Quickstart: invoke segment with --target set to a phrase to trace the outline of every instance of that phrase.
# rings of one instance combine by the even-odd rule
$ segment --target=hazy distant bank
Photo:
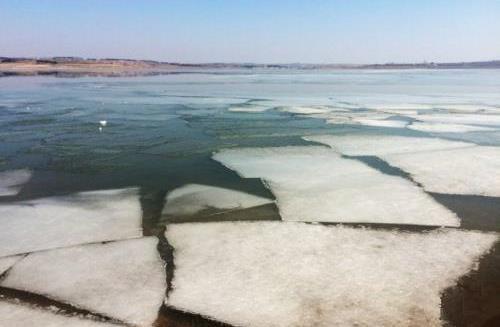
[[[478,69],[500,69],[500,60],[489,61],[446,63],[395,63],[360,65],[352,64],[303,64],[299,63],[283,64],[226,63],[212,63],[190,64],[162,62],[146,60],[112,59],[87,59],[75,57],[30,58],[20,58],[0,57],[0,76],[30,76],[39,75],[70,76],[130,76],[196,72],[210,70],[233,69],[243,70],[254,69],[279,70],[328,70],[351,69]]]

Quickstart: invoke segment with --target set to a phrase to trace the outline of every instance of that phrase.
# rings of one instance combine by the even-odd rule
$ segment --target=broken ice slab
[[[338,111],[340,110],[337,108],[333,108],[326,106],[285,106],[279,108],[279,111],[286,112],[294,114],[309,115],[321,114],[328,113],[334,111]],[[340,111],[346,111],[348,110],[342,109]]]
[[[23,253],[81,244],[139,237],[142,237],[141,220],[141,208],[136,188],[126,189],[85,192],[67,196],[44,198],[11,204],[0,205],[0,257]]]
[[[0,275],[1,275],[16,263],[23,258],[23,255],[18,255],[16,256],[12,256],[4,257],[0,258]]]
[[[439,193],[481,195],[495,197],[500,197],[500,147],[486,146],[474,146],[474,147],[436,151],[427,153],[423,152],[400,155],[391,155],[386,157],[387,161],[392,165],[396,166],[410,173],[413,179],[422,184],[427,191]]]
[[[144,238],[99,244],[93,244],[33,253],[14,266],[6,277],[0,284],[2,286],[44,295],[50,298],[63,302],[134,325],[143,326],[151,326],[157,317],[158,311],[165,297],[166,285],[165,266],[156,249],[158,241],[155,237]]]
[[[223,150],[214,155],[214,159],[246,178],[262,178],[276,197],[282,220],[295,221],[358,222],[405,224],[449,226],[459,226],[459,220],[455,214],[436,202],[420,188],[402,177],[386,175],[358,161],[344,158],[327,147],[307,146],[303,147],[250,148]]]
[[[32,307],[16,303],[13,303],[2,300],[0,303],[0,327],[31,327],[35,326],[52,327],[112,327],[123,326],[120,325],[92,320],[76,316],[68,316],[60,314],[47,310]]]
[[[273,202],[273,200],[239,191],[206,185],[194,184],[187,184],[168,193],[165,206],[163,210],[163,215],[176,216],[186,216],[193,215],[202,211],[211,209],[214,213],[220,213],[230,210],[241,209],[264,205]]]
[[[398,128],[404,128],[408,123],[408,122],[401,120],[378,119],[361,118],[354,118],[353,121],[354,122],[359,124],[362,125],[374,127]]]
[[[230,112],[234,112],[255,113],[259,113],[264,112],[270,109],[270,108],[271,107],[267,106],[252,104],[234,104],[236,105],[231,105],[228,110]]]
[[[196,313],[238,326],[440,326],[440,297],[443,290],[456,283],[457,278],[469,272],[480,257],[487,252],[498,238],[498,234],[444,229],[427,232],[407,232],[283,222],[225,222],[227,223],[183,224],[170,224],[165,235],[174,248],[176,269],[172,289],[166,302],[170,307]]]
[[[489,131],[493,131],[496,129],[489,127],[478,126],[472,125],[454,124],[442,123],[433,123],[417,122],[413,122],[412,124],[407,126],[407,128],[414,130],[425,132],[434,133],[463,133],[472,132]]]
[[[463,124],[472,125],[477,125],[496,126],[500,127],[500,115],[490,114],[431,114],[415,115],[411,115],[411,117],[420,121],[426,122],[445,123]]]
[[[362,135],[354,136],[338,136],[327,135],[323,136],[310,136],[305,139],[328,145],[338,152],[348,155],[376,155],[391,165],[399,168],[410,174],[414,180],[422,184],[425,190],[438,193],[479,195],[496,197],[500,197],[500,147],[490,146],[480,146],[470,143],[431,138]]]
[[[474,144],[465,142],[451,141],[437,138],[419,137],[394,136],[390,135],[344,135],[340,136],[328,135],[319,135],[315,136],[307,136],[303,138],[306,140],[324,144],[345,155],[354,156],[367,156],[365,155],[380,156],[391,154],[410,153],[424,151],[431,151],[447,149],[460,148],[474,146]]]
[[[31,178],[32,174],[31,170],[25,169],[21,169],[17,170],[12,170],[4,171],[0,172],[0,196],[7,196],[16,195],[20,190],[23,184],[24,184]]]

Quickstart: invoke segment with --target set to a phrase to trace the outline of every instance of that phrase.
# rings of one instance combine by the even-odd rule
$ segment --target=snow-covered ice
[[[25,169],[21,169],[17,170],[13,170],[5,171],[0,172],[0,196],[5,196],[16,195],[20,190],[23,184],[24,184],[31,178],[32,174],[31,170]]]
[[[263,205],[272,202],[272,200],[242,192],[213,186],[194,184],[188,184],[169,192],[166,198],[166,204],[163,210],[163,214],[168,215],[173,215],[182,216],[195,214],[206,209],[218,209],[222,211],[241,208],[246,208]]]
[[[0,303],[0,327],[31,327],[35,326],[46,327],[117,327],[121,325],[96,321],[88,319],[84,319],[77,316],[68,316],[60,314],[57,314],[48,310],[28,306],[9,302],[2,300]]]
[[[470,271],[481,255],[485,254],[498,238],[495,234],[447,229],[440,229],[429,232],[415,233],[332,226],[311,225],[287,222],[264,222],[254,223],[233,222],[229,223],[183,224],[170,225],[165,234],[175,250],[176,271],[167,304],[179,309],[204,315],[239,326],[441,326],[440,313],[440,295],[443,290],[454,285],[459,277]]]
[[[500,147],[488,146],[480,146],[469,143],[445,140],[434,138],[422,138],[391,136],[371,136],[367,135],[349,136],[310,136],[305,139],[329,145],[337,151],[349,155],[374,155],[378,156],[390,164],[407,172],[428,191],[440,193],[477,195],[500,197],[500,172]]]
[[[356,160],[346,159],[328,148],[320,146],[305,146],[300,147],[248,148],[223,150],[213,155],[215,159],[246,178],[262,178],[276,197],[281,216],[284,220],[293,221],[358,222],[409,224],[448,226],[459,226],[459,221],[455,214],[436,202],[420,188],[402,177],[386,175]]]
[[[424,132],[437,133],[463,133],[481,131],[493,131],[496,129],[489,127],[477,126],[473,125],[453,124],[435,123],[413,122],[412,124],[407,126],[410,129]]]
[[[45,295],[49,297],[87,310],[105,315],[132,324],[142,326],[151,326],[157,317],[158,311],[165,297],[166,285],[165,267],[156,249],[158,240],[154,237],[143,238],[99,244],[93,244],[33,253],[14,266],[0,285]]]
[[[10,204],[0,205],[0,257],[4,256],[87,243],[142,237],[141,219],[142,213],[136,188],[126,189],[85,192],[67,196],[44,198]]]

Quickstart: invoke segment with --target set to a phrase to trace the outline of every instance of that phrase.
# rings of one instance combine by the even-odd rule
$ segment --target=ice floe
[[[403,120],[387,119],[392,116],[391,114],[375,112],[352,112],[344,113],[340,112],[338,113],[328,113],[321,116],[316,115],[312,116],[316,118],[321,118],[325,119],[327,123],[332,124],[348,124],[368,126],[376,127],[397,128],[403,128],[410,122]]]
[[[52,327],[116,327],[121,325],[114,324],[96,321],[75,316],[68,316],[60,314],[43,309],[31,307],[15,303],[4,301],[0,301],[0,327],[31,327],[35,326]]]
[[[30,170],[26,169],[21,169],[17,170],[13,170],[5,171],[0,172],[0,196],[6,196],[15,195],[19,192],[22,185],[26,183],[31,178],[32,174]]]
[[[0,205],[0,257],[29,252],[87,243],[141,237],[142,233],[141,223],[142,215],[137,189],[121,189],[115,190],[84,192],[68,196],[44,198],[11,204]]]
[[[73,326],[84,327],[116,327],[120,325],[86,319],[76,316],[68,316],[56,313],[49,310],[40,309],[5,301],[0,301],[0,327],[31,327],[35,326],[52,327],[69,327]]]
[[[496,196],[500,196],[500,170],[500,147],[488,146],[480,146],[469,143],[431,138],[424,138],[389,136],[360,135],[354,136],[310,136],[305,139],[325,144],[344,154],[351,155],[371,155],[378,156],[390,164],[403,170],[412,175],[413,179],[421,184],[427,191],[440,193]]]
[[[428,122],[441,123],[463,124],[468,125],[477,125],[496,126],[500,126],[500,115],[486,114],[423,114],[421,115],[412,115],[412,117],[420,121]]]
[[[305,114],[303,115],[319,114],[331,112],[333,109],[323,106],[286,106],[288,107],[283,107],[279,108],[279,111],[291,113],[296,114]],[[340,110],[343,111],[347,111],[345,110]]]
[[[20,260],[25,256],[21,255],[16,255],[18,256],[14,256],[4,257],[0,258],[0,275],[2,274]]]
[[[386,104],[365,104],[364,107],[380,111],[393,111],[393,110],[402,112],[406,112],[414,110],[429,110],[433,109],[434,105],[430,104],[420,103],[390,103]]]
[[[415,122],[411,123],[413,124],[406,126],[410,129],[424,132],[437,133],[462,133],[480,131],[494,131],[495,129],[490,127],[486,127],[470,125],[456,124],[433,123]]]
[[[412,137],[385,135],[344,135],[340,136],[326,135],[320,135],[316,136],[308,136],[303,138],[307,140],[325,144],[343,154],[351,156],[367,156],[365,155],[380,156],[391,154],[410,153],[422,151],[431,151],[474,146],[474,144],[465,142],[444,140],[437,138]]]
[[[231,112],[239,112],[254,113],[263,112],[269,110],[270,108],[269,106],[256,104],[252,103],[245,103],[243,104],[234,104],[229,106],[228,111]]]
[[[397,155],[391,155],[384,157],[391,165],[396,166],[411,174],[414,180],[422,184],[427,191],[440,193],[480,195],[498,197],[500,197],[500,147],[484,146],[476,146],[472,147],[429,152],[421,152],[409,154]]]
[[[459,221],[455,214],[436,202],[420,188],[404,178],[384,174],[356,160],[342,158],[339,154],[325,147],[313,146],[299,147],[251,148],[221,150],[213,158],[246,178],[262,178],[276,196],[278,208],[283,219],[290,221],[360,222],[453,226],[459,226]]]
[[[437,104],[433,106],[437,109],[444,109],[449,111],[450,112],[461,112],[465,113],[484,112],[494,112],[499,110],[500,109],[495,107],[479,104],[461,104],[451,103],[447,103],[445,104]]]
[[[176,224],[170,225],[165,234],[175,250],[176,272],[167,304],[181,310],[197,313],[239,326],[441,326],[440,313],[440,297],[443,290],[455,284],[458,278],[471,270],[481,255],[485,254],[497,239],[498,235],[449,229],[441,229],[423,233],[414,233],[333,226],[309,225],[298,223],[244,223]]]
[[[166,285],[165,267],[156,249],[158,240],[154,237],[120,241],[103,244],[92,244],[39,252],[31,254],[13,267],[6,278],[1,282],[1,286],[42,294],[56,300],[71,304],[77,307],[108,316],[137,326],[151,326],[157,317],[158,311],[165,297]]]
[[[358,118],[353,118],[353,121],[359,124],[367,126],[379,127],[398,128],[404,128],[408,123],[408,122],[401,120],[376,119]]]
[[[166,204],[162,213],[168,215],[185,216],[194,214],[207,209],[214,209],[220,211],[224,211],[233,209],[246,208],[267,204],[272,202],[272,200],[242,192],[213,186],[194,184],[189,184],[171,191],[166,198]]]

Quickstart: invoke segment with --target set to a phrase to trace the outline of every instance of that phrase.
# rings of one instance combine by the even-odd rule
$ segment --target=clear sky
[[[0,0],[0,56],[66,56],[134,58],[181,62],[248,62],[271,63],[299,62],[320,63],[372,63],[438,61],[467,61],[500,59],[500,0],[335,0],[325,1],[305,0],[301,1],[287,0],[248,1],[238,0]]]

